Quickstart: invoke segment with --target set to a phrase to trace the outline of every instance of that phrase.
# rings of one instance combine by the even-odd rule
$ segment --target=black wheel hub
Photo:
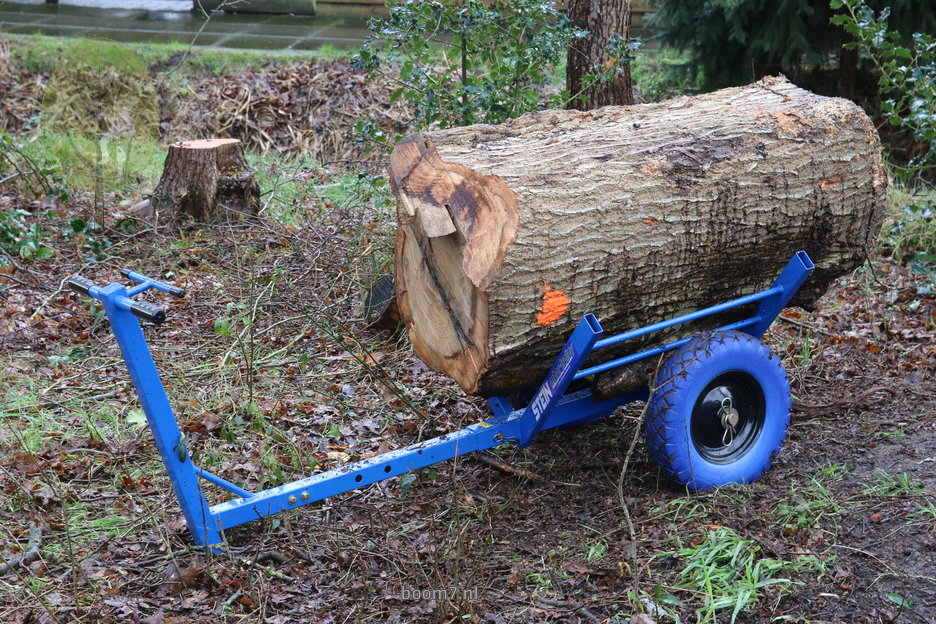
[[[723,464],[735,462],[747,453],[759,437],[765,423],[766,407],[763,391],[756,379],[747,373],[739,371],[728,371],[717,376],[702,391],[692,410],[690,429],[693,444],[698,453],[708,462]]]

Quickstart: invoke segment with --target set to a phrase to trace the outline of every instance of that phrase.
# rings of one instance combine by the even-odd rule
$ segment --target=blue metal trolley
[[[633,401],[650,400],[644,428],[649,452],[672,480],[693,490],[755,479],[769,466],[773,454],[780,448],[789,418],[789,387],[779,362],[758,340],[815,268],[807,254],[801,250],[790,260],[770,289],[604,339],[602,327],[593,314],[583,316],[529,404],[518,408],[502,397],[488,400],[494,417],[451,433],[258,492],[250,492],[194,464],[176,420],[138,319],[162,324],[166,317],[164,309],[151,303],[136,301],[132,297],[153,288],[181,298],[185,290],[125,270],[123,275],[138,284],[128,288],[116,282],[103,287],[77,275],[68,280],[71,289],[102,302],[194,542],[198,545],[222,544],[224,530],[466,454],[508,443],[527,447],[542,430],[585,423],[609,416],[617,407]],[[753,316],[702,334],[688,337],[582,369],[587,358],[595,351],[645,335],[750,304],[757,304]],[[666,352],[673,352],[661,366],[650,397],[649,387],[609,400],[594,400],[589,389],[566,393],[572,382]],[[226,502],[209,506],[201,486],[201,479],[217,485],[234,495]]]

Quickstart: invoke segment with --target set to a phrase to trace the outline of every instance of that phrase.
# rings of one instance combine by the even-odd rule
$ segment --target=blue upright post
[[[544,426],[553,408],[562,397],[575,375],[590,353],[594,344],[603,331],[596,317],[589,313],[581,319],[554,363],[547,377],[526,409],[519,421],[517,445],[523,447],[529,445]]]
[[[138,320],[130,311],[131,305],[142,305],[128,298],[126,289],[121,284],[111,284],[103,288],[93,287],[88,294],[101,300],[140,401],[189,529],[197,546],[221,543],[221,535],[200,485],[196,470],[186,447]]]
[[[814,264],[808,254],[804,251],[799,251],[794,255],[774,282],[771,290],[779,290],[776,295],[761,300],[758,306],[757,315],[758,321],[743,331],[757,338],[761,337],[796,293],[815,268]]]

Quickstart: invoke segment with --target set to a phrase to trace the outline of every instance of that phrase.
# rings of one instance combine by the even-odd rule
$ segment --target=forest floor
[[[361,308],[362,295],[391,255],[394,216],[382,180],[373,174],[331,173],[293,161],[257,160],[265,210],[256,219],[219,226],[176,225],[129,213],[133,197],[116,193],[30,193],[27,186],[0,186],[0,213],[13,214],[50,257],[10,258],[0,276],[0,555],[3,562],[27,561],[0,576],[0,621],[7,622],[454,622],[858,622],[936,622],[936,299],[932,272],[885,245],[859,270],[838,280],[813,311],[788,309],[764,339],[783,359],[796,398],[788,439],[764,478],[752,484],[691,494],[668,485],[645,457],[639,432],[640,404],[585,427],[544,433],[526,450],[505,445],[482,457],[470,455],[228,531],[224,555],[194,549],[101,307],[63,287],[65,278],[77,272],[102,284],[121,280],[118,268],[131,268],[186,288],[185,299],[149,298],[168,307],[168,321],[144,330],[193,455],[210,470],[248,489],[259,489],[464,427],[489,416],[488,407],[415,359],[405,336],[367,327]],[[895,199],[888,231],[904,217]],[[635,435],[638,447],[625,472],[624,458]],[[213,503],[224,498],[212,485],[206,492]]]

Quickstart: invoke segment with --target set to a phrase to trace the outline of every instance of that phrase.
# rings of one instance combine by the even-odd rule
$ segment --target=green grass
[[[736,621],[741,613],[755,606],[768,587],[780,587],[801,584],[791,577],[801,573],[821,569],[824,564],[815,558],[803,557],[788,561],[761,556],[761,548],[752,541],[742,538],[730,528],[720,527],[709,531],[697,546],[681,548],[666,554],[677,558],[684,565],[674,576],[676,587],[692,594],[703,605],[696,610],[697,622]],[[730,612],[729,619],[722,616],[723,612]]]
[[[844,467],[828,461],[806,484],[792,482],[789,496],[778,503],[774,509],[774,515],[785,531],[795,532],[806,529],[817,529],[829,527],[833,533],[837,533],[837,517],[841,510],[840,502],[834,494],[834,484],[842,479],[848,471]]]
[[[911,513],[912,517],[932,522],[936,522],[936,501],[928,500],[917,505],[915,511]]]
[[[704,502],[691,497],[682,497],[672,499],[661,505],[656,506],[652,511],[650,520],[656,521],[661,520],[665,520],[674,525],[678,523],[694,519],[702,519],[707,518],[712,515],[713,511],[711,507]]]
[[[834,522],[841,510],[838,501],[825,485],[818,481],[814,480],[804,487],[794,482],[791,486],[789,498],[777,505],[774,512],[780,524],[786,529],[797,531],[803,529],[814,529],[822,527],[830,521]]]
[[[926,489],[915,483],[910,475],[906,473],[891,474],[879,469],[876,480],[865,485],[863,493],[869,496],[882,497],[890,497],[913,496],[921,495],[926,493]]]
[[[608,546],[606,542],[601,540],[599,540],[585,546],[583,554],[586,561],[593,562],[603,559],[607,551]]]
[[[314,51],[263,51],[192,47],[185,43],[133,43],[124,45],[135,53],[153,70],[165,71],[171,68],[187,73],[211,74],[216,75],[241,72],[272,64],[283,65],[306,62],[312,60],[330,60],[350,57],[353,51],[326,45]],[[22,70],[41,73],[54,71],[63,56],[83,39],[36,35],[16,35],[2,34],[9,43],[11,64]]]
[[[103,185],[102,191],[143,189],[151,190],[159,180],[166,153],[160,142],[153,138],[135,137],[101,142],[103,156],[99,155],[97,143],[90,137],[72,133],[43,133],[40,141],[36,143],[42,149],[44,160],[56,168],[62,178],[71,188],[90,191],[95,190],[99,184]]]

